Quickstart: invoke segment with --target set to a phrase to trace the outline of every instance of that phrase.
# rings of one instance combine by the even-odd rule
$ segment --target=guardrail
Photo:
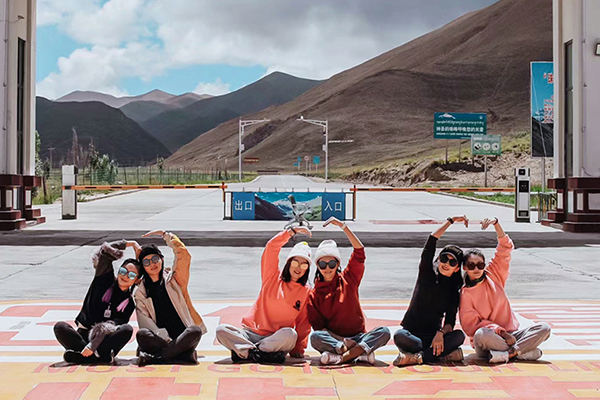
[[[449,188],[424,188],[418,187],[414,188],[408,187],[375,188],[358,187],[354,186],[353,191],[379,191],[402,192],[515,192],[515,188]]]
[[[223,190],[227,188],[227,184],[223,183],[221,184],[188,185],[66,185],[61,188],[64,190],[124,190],[147,189],[223,189]]]

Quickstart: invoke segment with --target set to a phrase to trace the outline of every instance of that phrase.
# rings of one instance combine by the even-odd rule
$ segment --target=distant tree
[[[72,139],[72,144],[69,156],[69,160],[72,164],[78,167],[80,167],[80,156],[82,152],[82,150],[79,144],[78,139],[77,132],[75,127],[72,127],[73,136]]]

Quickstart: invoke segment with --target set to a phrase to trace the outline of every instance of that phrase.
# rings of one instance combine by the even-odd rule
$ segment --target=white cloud
[[[271,0],[38,0],[38,25],[53,24],[76,41],[91,46],[91,50],[79,49],[59,61],[59,72],[51,74],[38,84],[38,92],[53,98],[75,90],[110,90],[113,94],[119,92],[124,78],[137,77],[148,80],[169,70],[197,65],[264,66],[269,72],[280,71],[305,78],[324,79],[400,45],[465,13],[492,3],[497,0],[456,0],[451,3],[440,0],[406,0],[400,1],[378,0],[306,0],[299,2]],[[212,90],[214,94],[230,89],[224,82],[200,83],[195,91]]]
[[[209,94],[215,96],[222,95],[231,92],[230,85],[231,84],[222,82],[220,78],[216,78],[215,82],[209,83],[202,82],[197,85],[193,92],[199,94]]]
[[[165,72],[166,65],[162,59],[158,46],[152,44],[135,42],[119,48],[96,46],[90,49],[77,49],[67,58],[63,57],[58,60],[59,72],[51,74],[37,84],[37,94],[52,99],[60,97],[75,90],[89,90],[103,92],[117,96],[126,95],[120,86],[121,81],[126,78],[137,77],[148,80]]]

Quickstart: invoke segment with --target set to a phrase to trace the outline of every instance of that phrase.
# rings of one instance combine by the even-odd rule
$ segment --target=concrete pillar
[[[64,189],[64,187],[73,186],[77,184],[77,166],[65,165],[62,168],[62,183],[63,187],[62,194],[62,219],[77,219],[77,194],[76,190]]]

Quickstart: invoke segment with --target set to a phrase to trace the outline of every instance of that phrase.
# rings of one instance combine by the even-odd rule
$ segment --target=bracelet
[[[454,223],[454,221],[452,217],[448,217],[447,220],[449,222],[452,224]]]
[[[497,217],[493,217],[495,218],[495,223],[494,221],[492,225],[494,225],[494,226],[498,224],[499,221]]]
[[[296,231],[295,228],[291,227],[289,230],[294,234],[292,235],[296,235]]]
[[[347,225],[346,223],[343,223],[341,227],[342,230],[344,230],[349,227]]]

